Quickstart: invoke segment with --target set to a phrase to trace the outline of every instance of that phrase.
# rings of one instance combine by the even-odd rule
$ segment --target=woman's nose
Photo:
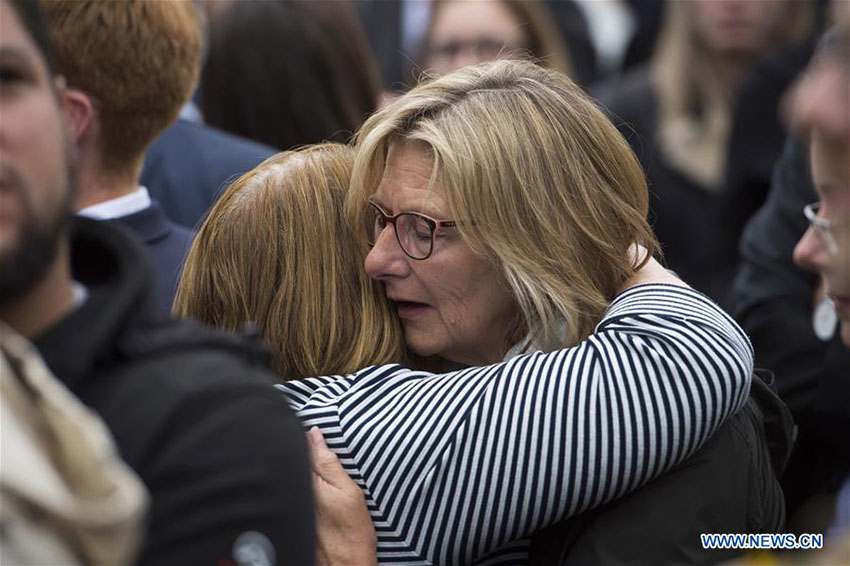
[[[367,274],[373,279],[382,280],[394,277],[403,277],[409,273],[408,259],[402,250],[395,234],[395,227],[388,223],[378,236],[371,250],[367,255],[364,263]]]
[[[815,232],[815,228],[809,227],[795,247],[793,253],[793,260],[801,268],[811,271],[821,272],[825,270],[828,265],[829,255],[825,245],[821,239]]]

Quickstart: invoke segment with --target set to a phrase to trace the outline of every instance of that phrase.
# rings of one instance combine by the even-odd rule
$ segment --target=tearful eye
[[[424,242],[430,241],[432,232],[432,228],[428,220],[420,217],[412,217],[411,230],[414,236],[418,239]]]

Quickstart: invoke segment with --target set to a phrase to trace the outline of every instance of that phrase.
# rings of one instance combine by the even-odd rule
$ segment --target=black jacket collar
[[[71,261],[73,278],[87,287],[89,297],[82,305],[35,340],[36,346],[53,372],[70,387],[94,372],[95,368],[118,355],[116,345],[122,333],[140,319],[159,316],[153,291],[154,287],[152,269],[144,250],[119,228],[108,223],[75,217],[72,222],[71,243]]]

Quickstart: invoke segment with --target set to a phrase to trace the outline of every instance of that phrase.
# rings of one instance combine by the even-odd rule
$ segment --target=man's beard
[[[31,192],[22,178],[13,167],[7,167],[3,173],[11,190],[18,192],[22,207],[23,216],[16,244],[10,249],[0,253],[0,310],[4,310],[24,296],[44,278],[56,258],[60,242],[67,233],[73,210],[72,205],[75,194],[76,161],[72,146],[66,146],[65,154],[67,174],[60,182],[66,183],[60,200],[40,218],[34,209],[30,196]]]

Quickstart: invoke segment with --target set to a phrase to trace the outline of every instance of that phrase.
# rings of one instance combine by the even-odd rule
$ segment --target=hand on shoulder
[[[634,286],[644,284],[670,284],[685,287],[690,287],[675,275],[666,269],[653,257],[649,257],[642,266],[630,277],[624,283],[618,292],[622,292]],[[635,244],[633,244],[629,249],[628,253],[633,265],[639,265],[646,257],[648,253],[645,247]]]

